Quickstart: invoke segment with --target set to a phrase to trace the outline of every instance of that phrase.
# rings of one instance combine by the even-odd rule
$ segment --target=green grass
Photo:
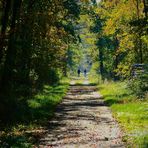
[[[17,147],[24,148],[28,148],[33,147],[33,144],[36,143],[41,135],[44,134],[44,130],[42,130],[42,127],[46,126],[46,125],[50,119],[51,118],[53,117],[56,106],[61,102],[63,96],[65,96],[69,86],[68,82],[70,81],[66,79],[63,79],[60,84],[54,86],[50,86],[46,85],[43,90],[36,95],[31,98],[27,99],[28,101],[20,107],[20,109],[16,114],[16,120],[14,124],[10,123],[9,125],[5,126],[3,131],[0,131],[0,147],[4,147],[19,148]],[[41,132],[36,132],[38,130]]]
[[[90,83],[95,84],[100,84],[101,82],[101,77],[97,74],[94,73],[89,75],[88,76]]]
[[[99,85],[99,88],[101,93],[104,97],[106,104],[110,106],[112,110],[113,114],[125,132],[125,137],[124,135],[123,140],[129,144],[129,147],[135,148],[136,147],[140,148],[144,148],[148,147],[148,103],[147,99],[143,100],[140,100],[135,97],[127,87],[125,82],[110,82],[105,84]]]

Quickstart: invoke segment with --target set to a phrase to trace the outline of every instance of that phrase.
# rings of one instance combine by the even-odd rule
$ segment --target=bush
[[[129,86],[133,92],[135,94],[137,94],[135,95],[141,98],[144,98],[145,96],[148,92],[148,83],[147,82],[148,78],[148,74],[146,73],[142,73],[136,76],[130,80]]]

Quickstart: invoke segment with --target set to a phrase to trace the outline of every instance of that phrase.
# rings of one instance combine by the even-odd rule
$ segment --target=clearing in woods
[[[69,91],[61,104],[57,108],[54,118],[50,122],[49,120],[49,125],[46,130],[47,130],[46,134],[40,140],[39,147],[66,148],[110,148],[114,147],[123,148],[125,147],[122,141],[122,133],[119,128],[118,124],[112,116],[110,109],[105,104],[101,96],[97,91],[96,86],[89,85],[89,82],[85,80],[82,85],[78,85],[73,81],[69,90]]]

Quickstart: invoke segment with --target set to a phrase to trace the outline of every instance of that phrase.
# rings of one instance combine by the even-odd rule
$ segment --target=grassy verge
[[[12,123],[6,126],[4,126],[3,130],[0,131],[0,147],[6,147],[17,148],[15,147],[28,148],[33,147],[34,143],[36,143],[41,136],[46,132],[44,128],[43,128],[48,122],[48,121],[54,114],[55,109],[57,105],[61,102],[62,98],[66,93],[69,87],[68,80],[64,79],[66,80],[62,80],[60,84],[55,86],[47,86],[49,85],[44,86],[44,90],[33,97],[25,100],[27,100],[27,102],[26,103],[22,105],[21,109],[19,111],[16,115],[16,116],[21,117],[21,120],[17,121],[12,125]]]
[[[136,98],[127,87],[125,82],[110,82],[105,84],[99,85],[99,88],[101,93],[104,97],[105,102],[111,107],[113,114],[125,132],[125,137],[124,135],[123,140],[129,144],[129,147],[136,148],[147,148],[148,146],[148,101],[145,97],[145,100],[141,100],[137,99]]]

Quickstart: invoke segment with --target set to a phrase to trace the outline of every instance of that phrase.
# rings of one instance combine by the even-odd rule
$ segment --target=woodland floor
[[[63,100],[63,102],[58,106],[56,110],[55,115],[51,121],[50,120],[46,130],[46,134],[40,139],[39,146],[40,148],[44,147],[49,148],[118,148],[124,148],[125,146],[122,140],[122,133],[117,123],[113,117],[111,111],[108,106],[106,106],[103,100],[101,95],[97,91],[96,86],[92,86],[86,79],[82,85],[78,85],[73,81],[71,82],[71,86],[67,95]]]

